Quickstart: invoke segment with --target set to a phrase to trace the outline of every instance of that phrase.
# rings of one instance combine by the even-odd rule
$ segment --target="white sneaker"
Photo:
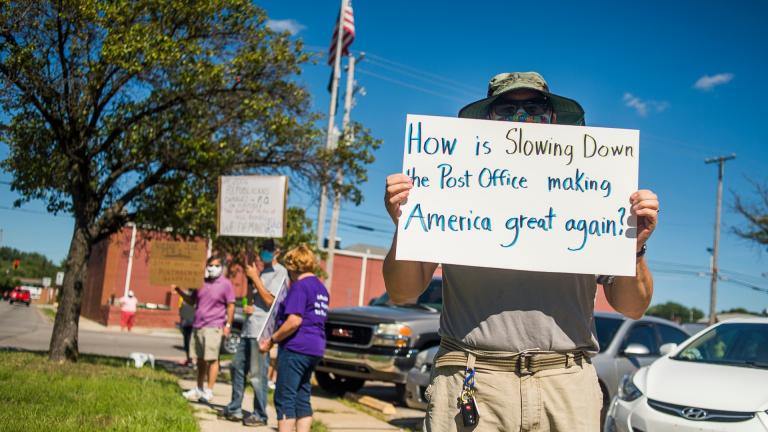
[[[183,397],[188,400],[191,401],[196,401],[200,399],[203,395],[203,392],[198,388],[196,387],[182,393]]]
[[[206,389],[202,391],[198,400],[200,402],[204,403],[208,403],[212,402],[213,397],[213,393],[212,390],[206,388]]]

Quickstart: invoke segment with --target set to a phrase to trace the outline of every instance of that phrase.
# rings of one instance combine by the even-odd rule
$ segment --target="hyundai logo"
[[[687,407],[681,411],[682,416],[688,419],[693,420],[704,420],[708,415],[707,411],[701,408],[697,408]]]

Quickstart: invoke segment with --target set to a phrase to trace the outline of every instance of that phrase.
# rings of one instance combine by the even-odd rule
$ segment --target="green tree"
[[[662,304],[658,304],[650,307],[646,312],[647,315],[663,318],[674,321],[679,321],[683,323],[690,322],[696,322],[704,316],[704,312],[696,308],[689,308],[681,304],[674,302],[667,302]]]
[[[733,209],[746,220],[746,226],[741,228],[737,227],[733,229],[734,233],[742,238],[752,241],[758,245],[763,246],[768,246],[768,186],[762,185],[756,182],[752,182],[755,190],[756,199],[751,203],[738,194],[733,194],[734,200]]]
[[[21,277],[30,278],[55,277],[56,273],[61,270],[61,267],[55,264],[42,254],[33,252],[25,252],[9,247],[0,247],[0,273],[15,278]],[[20,264],[18,268],[14,269],[13,262],[19,260]]]
[[[347,184],[340,189],[346,198],[360,201],[357,185],[365,179],[364,167],[378,143],[362,127],[344,152],[326,152],[317,116],[309,110],[309,94],[296,80],[302,64],[309,60],[299,41],[293,41],[287,33],[275,33],[265,26],[266,15],[249,0],[63,0],[55,2],[34,0],[0,1],[0,140],[10,148],[2,167],[13,175],[12,188],[22,197],[15,205],[34,199],[46,201],[48,211],[71,213],[75,222],[65,266],[66,272],[50,346],[50,358],[57,361],[78,359],[78,321],[87,263],[94,244],[116,232],[129,220],[149,227],[170,228],[179,235],[211,235],[216,180],[219,175],[238,173],[290,173],[294,186],[334,185],[331,174],[341,167],[347,175]]]

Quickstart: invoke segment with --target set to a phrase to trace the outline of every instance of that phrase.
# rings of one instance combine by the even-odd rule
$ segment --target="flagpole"
[[[337,101],[338,89],[340,78],[342,45],[343,41],[345,12],[348,0],[341,0],[341,8],[339,14],[338,30],[337,33],[333,75],[328,121],[326,144],[326,149],[332,149],[334,145],[333,135],[334,131],[336,107]],[[320,200],[318,212],[317,231],[317,244],[319,248],[322,248],[323,243],[325,215],[326,214],[327,186],[323,184],[321,190]],[[335,239],[329,239],[329,244],[335,241]]]

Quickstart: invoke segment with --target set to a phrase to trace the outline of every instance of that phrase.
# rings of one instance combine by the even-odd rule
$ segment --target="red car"
[[[15,288],[10,295],[10,304],[17,302],[26,303],[27,306],[29,306],[31,302],[31,295],[29,290],[19,289],[21,288]]]

